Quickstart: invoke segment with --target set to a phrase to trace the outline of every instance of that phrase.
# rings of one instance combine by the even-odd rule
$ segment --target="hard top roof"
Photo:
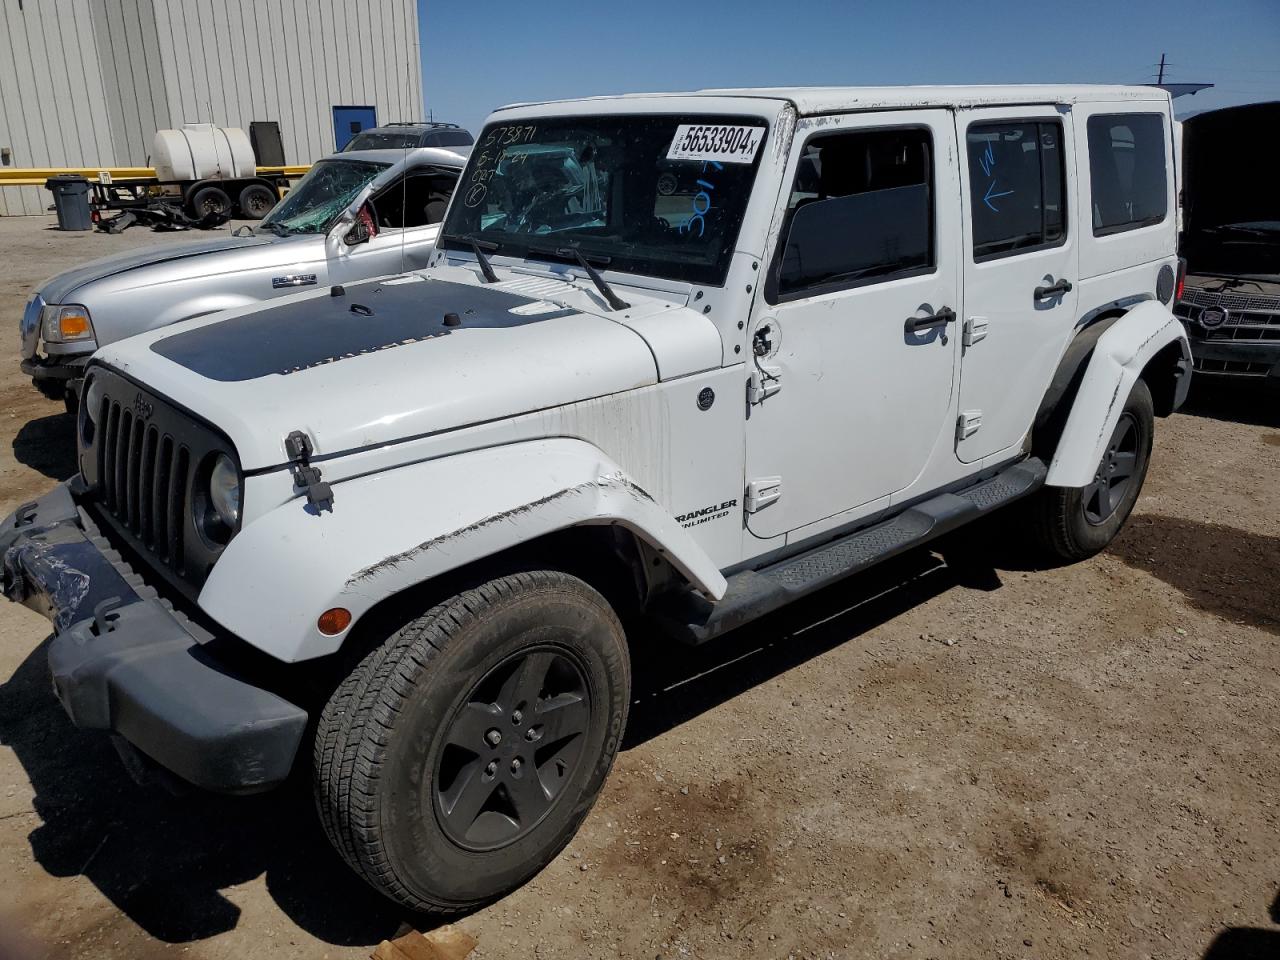
[[[1170,102],[1169,94],[1157,87],[1140,85],[1085,85],[868,86],[862,87],[777,87],[709,89],[685,92],[648,93],[511,104],[498,109],[503,110],[534,106],[616,102],[621,106],[636,99],[731,98],[772,100],[792,104],[801,116],[855,111],[933,107],[968,107],[1052,103],[1135,101]]]

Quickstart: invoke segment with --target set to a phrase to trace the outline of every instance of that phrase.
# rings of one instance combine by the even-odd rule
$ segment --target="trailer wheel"
[[[244,187],[241,191],[238,198],[240,212],[244,219],[257,220],[262,219],[278,201],[278,195],[272,188],[260,183],[253,183]]]
[[[212,186],[206,186],[196,190],[190,196],[188,203],[191,215],[197,218],[203,218],[209,216],[229,216],[232,208],[232,201],[228,194],[220,187]]]

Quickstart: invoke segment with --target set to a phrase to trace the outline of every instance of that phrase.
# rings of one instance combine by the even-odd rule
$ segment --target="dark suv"
[[[1186,285],[1174,309],[1187,327],[1197,373],[1268,380],[1280,385],[1280,178],[1275,159],[1280,143],[1280,101],[1215,110],[1189,118],[1183,124],[1184,190],[1184,231],[1181,250],[1187,261]]]
[[[471,146],[475,141],[470,133],[456,124],[441,122],[396,122],[363,130],[352,137],[341,152],[426,147],[457,148]]]

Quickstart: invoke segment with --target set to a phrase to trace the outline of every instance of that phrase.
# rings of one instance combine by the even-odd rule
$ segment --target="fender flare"
[[[1046,480],[1048,486],[1083,487],[1090,482],[1131,390],[1151,360],[1172,344],[1179,344],[1182,359],[1186,365],[1180,388],[1183,392],[1189,380],[1190,347],[1182,324],[1165,306],[1155,301],[1143,301],[1117,319],[1098,337],[1053,456]]]
[[[341,606],[351,612],[353,625],[377,603],[422,582],[550,533],[579,525],[622,525],[662,554],[696,589],[711,599],[721,599],[728,586],[720,570],[680,524],[601,450],[582,440],[560,438],[521,442],[428,460],[334,484],[333,511],[318,512],[303,498],[295,498],[252,521],[233,538],[213,568],[199,596],[199,607],[239,638],[282,661],[292,662],[335,653],[352,627],[333,637],[319,633],[316,620],[327,609]]]

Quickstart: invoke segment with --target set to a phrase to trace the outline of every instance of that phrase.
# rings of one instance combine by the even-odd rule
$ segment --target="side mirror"
[[[348,246],[353,246],[369,242],[378,232],[371,207],[367,203],[360,206],[354,214],[341,220],[336,228],[341,232],[343,242]]]
[[[369,229],[363,222],[359,220],[353,224],[343,237],[344,243],[349,246],[352,246],[368,242],[372,235]]]

